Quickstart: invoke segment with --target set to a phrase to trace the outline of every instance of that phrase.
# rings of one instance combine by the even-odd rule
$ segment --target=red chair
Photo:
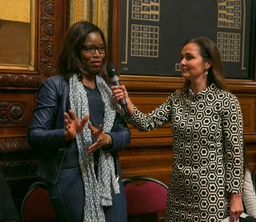
[[[34,182],[29,188],[22,202],[21,211],[21,221],[24,222],[56,222],[57,220],[56,216],[52,207],[52,206],[51,202],[49,198],[47,185],[43,182]]]
[[[126,197],[127,205],[127,212],[128,216],[131,215],[142,215],[155,213],[166,210],[167,192],[168,187],[160,181],[153,178],[142,176],[137,176],[131,178],[122,180]]]

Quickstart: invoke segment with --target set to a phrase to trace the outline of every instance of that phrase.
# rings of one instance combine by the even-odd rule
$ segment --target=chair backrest
[[[53,222],[57,221],[56,215],[55,214],[49,197],[47,185],[43,182],[34,182],[29,188],[22,202],[21,211],[21,221],[24,222]]]
[[[139,215],[155,213],[166,210],[167,192],[168,187],[165,184],[158,180],[150,177],[142,176],[137,176],[131,178],[122,180],[124,187],[126,197],[127,205],[127,215]]]

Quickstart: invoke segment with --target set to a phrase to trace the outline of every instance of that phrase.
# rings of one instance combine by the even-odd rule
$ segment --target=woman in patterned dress
[[[163,104],[148,114],[144,114],[132,103],[124,86],[112,86],[112,90],[117,103],[121,98],[126,98],[128,111],[128,115],[126,115],[126,121],[141,131],[149,131],[162,126],[170,121],[173,135],[173,139],[174,161],[170,180],[165,221],[189,221],[193,222],[198,221],[220,221],[229,216],[237,220],[243,211],[242,199],[243,177],[243,120],[240,105],[236,96],[228,92],[225,80],[220,54],[215,43],[205,37],[199,37],[197,38],[188,40],[184,44],[181,53],[180,69],[185,80],[184,86],[180,90],[176,90]]]

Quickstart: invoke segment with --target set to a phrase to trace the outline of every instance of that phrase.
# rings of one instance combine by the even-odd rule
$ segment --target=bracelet
[[[108,149],[112,144],[112,138],[110,134],[109,137],[110,135],[109,144],[108,145],[103,147],[103,149]]]

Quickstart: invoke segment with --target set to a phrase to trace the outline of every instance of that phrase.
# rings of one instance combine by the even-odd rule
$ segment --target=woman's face
[[[93,32],[89,34],[88,34],[84,42],[82,52],[81,50],[81,55],[83,60],[86,67],[86,71],[90,74],[94,74],[98,72],[99,71],[102,64],[103,60],[105,57],[105,48],[106,46],[104,44],[100,34],[97,32]]]
[[[188,44],[184,46],[182,50],[181,55],[180,67],[182,72],[182,76],[186,79],[190,80],[192,82],[199,80],[207,81],[206,80],[205,76],[205,71],[209,69],[211,65],[210,64],[209,62],[204,62],[202,57],[199,52],[199,48],[197,44],[193,43],[188,43]]]

